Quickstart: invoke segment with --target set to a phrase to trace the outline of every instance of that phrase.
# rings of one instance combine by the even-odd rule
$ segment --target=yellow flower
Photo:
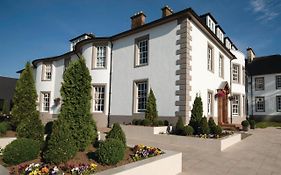
[[[97,167],[97,165],[93,163],[90,164],[90,169],[93,171],[95,171]]]

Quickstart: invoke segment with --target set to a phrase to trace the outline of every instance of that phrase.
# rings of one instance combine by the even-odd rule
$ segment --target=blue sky
[[[147,17],[146,22],[152,21],[161,17],[161,9],[164,5],[168,5],[176,12],[189,7],[192,7],[198,15],[210,12],[222,27],[226,33],[241,51],[245,53],[246,47],[252,47],[258,56],[274,54],[280,54],[281,50],[281,0],[275,0],[189,0],[102,0],[19,0],[15,1],[11,0],[1,0],[0,5],[0,76],[17,77],[16,71],[22,69],[27,61],[31,61],[38,58],[53,56],[69,51],[69,39],[73,38],[83,33],[92,33],[98,36],[110,36],[126,30],[130,29],[130,17],[135,13],[143,10]]]

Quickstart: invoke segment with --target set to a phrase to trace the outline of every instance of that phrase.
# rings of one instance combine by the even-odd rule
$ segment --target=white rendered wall
[[[253,96],[251,99],[251,88],[250,84],[249,84],[248,89],[248,114],[251,115],[252,115],[252,105],[253,107],[253,115],[281,115],[281,112],[277,112],[276,107],[276,96],[277,96],[281,95],[281,89],[276,89],[275,79],[277,75],[281,75],[281,74],[268,74],[264,75],[259,75],[253,76],[252,83],[252,90]],[[255,103],[255,97],[258,97],[256,96],[261,96],[265,98],[265,112],[256,112]],[[264,77],[264,90],[258,91],[255,90],[255,78],[257,77]],[[249,83],[251,79],[249,76],[248,81]]]
[[[85,45],[82,48],[82,54],[85,59],[87,67],[89,68],[90,74],[92,78],[92,82],[91,82],[93,86],[96,85],[104,85],[105,87],[105,94],[106,92],[105,99],[105,103],[104,114],[108,114],[108,108],[109,96],[109,92],[110,66],[110,54],[111,50],[110,49],[110,45],[108,44],[106,52],[106,68],[104,69],[92,69],[92,67],[93,47],[94,47],[92,43]],[[91,107],[92,111],[90,112],[94,112],[93,109],[95,108]]]
[[[203,104],[203,115],[208,116],[207,111],[207,96],[208,90],[213,92],[213,114],[214,118],[218,116],[217,110],[218,108],[217,101],[214,96],[217,92],[217,90],[223,81],[230,83],[230,60],[212,41],[208,39],[206,35],[191,22],[192,28],[191,34],[192,38],[191,44],[192,48],[191,53],[192,59],[191,63],[192,67],[191,76],[192,76],[191,85],[192,89],[191,94],[191,110],[195,98],[197,93],[201,96]],[[209,71],[207,67],[207,53],[208,43],[213,47],[214,57],[214,72]],[[220,53],[224,58],[224,78],[219,77],[219,57]],[[229,109],[228,111],[230,111],[230,107]]]
[[[111,115],[132,115],[133,111],[133,83],[135,80],[148,79],[148,86],[153,89],[157,100],[158,114],[160,116],[175,116],[175,112],[179,109],[175,105],[175,101],[179,99],[175,94],[177,87],[175,83],[178,78],[175,73],[178,68],[176,61],[179,56],[175,54],[178,47],[175,42],[178,38],[176,32],[179,28],[176,20],[157,27],[120,39],[114,42],[113,51],[113,66],[112,89],[112,96]],[[135,38],[143,36],[149,34],[149,64],[146,66],[134,68],[134,50]]]

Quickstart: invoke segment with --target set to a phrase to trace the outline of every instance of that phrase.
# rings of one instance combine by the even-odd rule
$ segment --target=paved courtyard
[[[258,129],[250,131],[253,135],[249,136],[241,142],[236,144],[222,152],[201,150],[183,145],[178,145],[167,142],[164,140],[155,142],[152,138],[140,139],[128,139],[128,144],[132,145],[141,143],[144,144],[159,147],[163,149],[178,151],[183,153],[183,171],[182,175],[252,175],[281,175],[281,128],[268,128],[266,129]]]

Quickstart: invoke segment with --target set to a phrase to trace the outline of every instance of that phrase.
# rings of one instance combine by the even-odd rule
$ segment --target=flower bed
[[[80,175],[87,175],[95,173],[100,172],[120,166],[128,164],[152,157],[158,156],[164,154],[164,152],[158,148],[146,146],[139,144],[141,145],[136,145],[132,148],[127,148],[125,154],[124,159],[115,165],[104,165],[100,164],[96,159],[95,154],[96,149],[92,146],[83,152],[78,152],[75,157],[64,164],[57,165],[47,164],[43,163],[39,158],[35,160],[25,162],[15,166],[8,167],[10,174],[30,175],[38,175],[36,174],[44,175],[59,175],[63,174],[69,175],[67,174]]]

